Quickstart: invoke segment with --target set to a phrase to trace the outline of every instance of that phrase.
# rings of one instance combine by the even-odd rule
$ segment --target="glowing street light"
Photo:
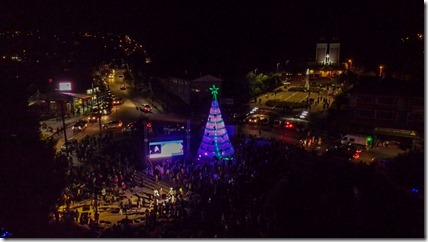
[[[383,70],[383,66],[381,64],[379,67],[379,76],[382,77]]]

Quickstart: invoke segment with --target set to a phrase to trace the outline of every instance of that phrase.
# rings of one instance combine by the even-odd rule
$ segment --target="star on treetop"
[[[209,88],[211,91],[211,93],[214,97],[215,99],[217,97],[219,88],[217,86],[216,88],[214,84],[213,87]]]

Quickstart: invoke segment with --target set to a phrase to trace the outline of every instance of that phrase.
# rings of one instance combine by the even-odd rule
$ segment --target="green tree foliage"
[[[277,81],[278,76],[277,74],[267,75],[262,73],[258,74],[251,71],[246,75],[249,84],[250,92],[251,95],[259,95],[259,94],[268,90],[274,87]]]
[[[59,196],[64,178],[64,169],[58,166],[54,158],[55,153],[52,142],[41,142],[38,118],[28,111],[28,98],[31,93],[26,93],[27,84],[24,79],[2,76],[1,103],[3,113],[0,117],[1,122],[0,131],[0,154],[2,162],[0,172],[0,184],[1,188],[0,203],[0,225],[12,231],[14,237],[34,237],[43,236],[48,219],[49,211],[51,206]]]

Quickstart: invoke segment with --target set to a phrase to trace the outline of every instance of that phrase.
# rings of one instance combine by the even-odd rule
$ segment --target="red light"
[[[355,152],[355,154],[353,156],[354,159],[358,159],[360,156],[360,154],[362,150],[361,149],[357,149]]]
[[[152,124],[150,122],[146,124],[147,129],[148,128],[151,128],[152,126]]]

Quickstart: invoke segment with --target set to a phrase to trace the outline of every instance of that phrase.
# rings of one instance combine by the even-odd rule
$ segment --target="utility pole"
[[[102,121],[101,123],[102,112],[99,101],[98,90],[96,92],[96,98],[98,110],[98,114],[99,126],[99,136],[101,142],[102,134]],[[100,142],[98,142],[99,147],[100,146]]]
[[[287,68],[289,61],[288,59],[286,62],[285,71],[287,75]]]
[[[64,106],[65,100],[63,100],[65,99],[61,100],[61,114],[63,126],[64,140],[66,149],[66,153],[70,152],[69,151],[69,149],[67,139],[66,128],[64,114]]]

